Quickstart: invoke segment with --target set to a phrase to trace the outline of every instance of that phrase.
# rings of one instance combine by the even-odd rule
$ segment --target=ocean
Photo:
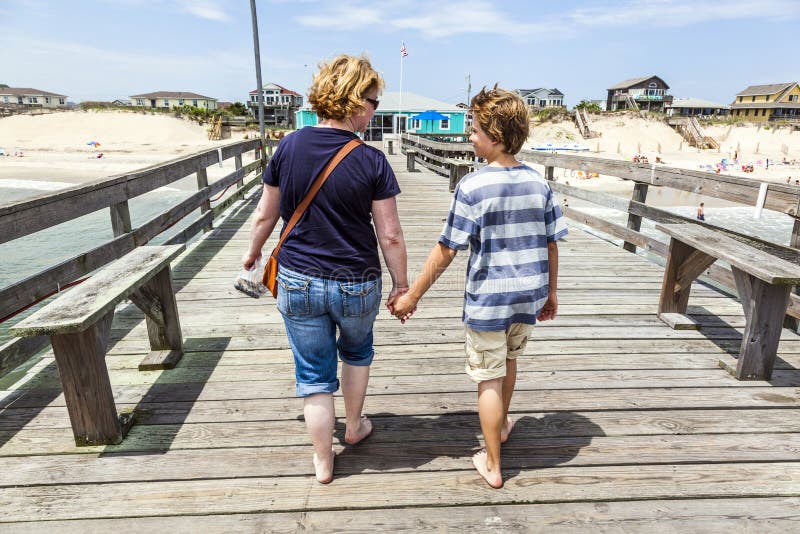
[[[109,210],[107,208],[12,241],[0,244],[0,287],[4,288],[44,269],[95,247],[100,244],[113,238]],[[132,223],[135,228],[189,196],[195,191],[164,187],[132,199],[129,203]],[[44,182],[0,180],[0,203],[4,204],[32,197],[63,188],[65,184],[58,182]],[[199,210],[153,240],[149,244],[157,245],[179,232],[199,215]],[[10,339],[7,328],[35,310],[30,310],[22,313],[0,325],[0,345]]]

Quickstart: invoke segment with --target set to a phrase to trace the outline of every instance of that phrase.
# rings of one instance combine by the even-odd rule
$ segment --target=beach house
[[[407,92],[402,92],[402,98],[400,92],[385,92],[379,97],[380,105],[367,128],[364,138],[371,141],[383,140],[383,135],[395,133],[399,131],[412,133],[441,134],[465,134],[468,110],[457,105],[444,102]],[[312,109],[304,108],[296,111],[296,123],[298,129],[305,126],[317,124],[318,118]],[[432,121],[414,118],[428,111],[433,111],[444,116]]]
[[[67,96],[31,88],[23,88],[0,86],[0,106],[5,107],[28,108],[67,108]]]
[[[607,89],[607,96],[606,109],[612,111],[628,109],[653,111],[662,112],[672,103],[673,97],[667,94],[669,87],[660,77],[653,75],[651,76],[628,79],[618,83]]]
[[[797,82],[750,86],[737,94],[731,106],[732,116],[755,122],[780,121],[800,122],[800,87]]]
[[[160,91],[156,92],[129,96],[133,108],[154,108],[169,109],[190,106],[203,109],[212,110],[217,109],[217,99],[190,92],[180,92]]]
[[[296,112],[303,106],[304,100],[302,95],[275,83],[269,82],[263,85],[261,92],[264,102],[264,125],[290,128],[294,128],[296,124]],[[249,92],[247,102],[248,108],[254,117],[258,117],[258,89]]]
[[[530,110],[535,110],[552,107],[564,107],[564,94],[555,88],[550,89],[546,88],[537,88],[535,89],[517,89],[513,90],[526,102]]]
[[[730,110],[730,106],[695,98],[674,98],[671,104],[665,106],[665,111],[668,116],[693,116],[709,118],[726,116]]]

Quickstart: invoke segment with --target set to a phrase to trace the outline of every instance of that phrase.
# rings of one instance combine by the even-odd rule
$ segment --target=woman
[[[400,191],[395,175],[382,152],[365,144],[355,148],[333,171],[283,245],[278,256],[279,264],[277,306],[282,315],[295,362],[296,395],[304,398],[304,416],[315,450],[313,460],[318,482],[325,483],[332,481],[334,456],[332,445],[335,416],[332,394],[338,390],[337,353],[342,362],[342,386],[346,417],[345,443],[354,445],[372,433],[372,423],[361,415],[373,354],[373,326],[381,300],[381,270],[377,246],[380,246],[393,283],[386,306],[407,289],[406,248],[394,198]],[[249,250],[243,257],[244,268],[251,269],[280,217],[287,222],[313,182],[336,152],[366,129],[377,108],[383,81],[366,58],[342,55],[321,66],[310,89],[309,102],[321,120],[316,127],[306,127],[283,138],[263,175],[264,188],[252,225]]]

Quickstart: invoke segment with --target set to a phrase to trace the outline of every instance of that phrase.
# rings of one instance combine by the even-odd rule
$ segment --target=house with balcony
[[[288,128],[294,128],[296,124],[296,112],[303,106],[304,100],[301,94],[269,81],[261,90],[264,102],[264,125]],[[247,105],[254,117],[258,118],[258,89],[249,92]]]
[[[190,92],[181,92],[160,91],[156,92],[129,96],[133,108],[162,109],[170,109],[188,106],[209,110],[217,110],[217,99]]]
[[[32,88],[21,88],[0,86],[0,107],[19,108],[64,108],[68,107],[67,96]]]
[[[667,94],[669,87],[660,77],[656,75],[625,80],[607,89],[606,110],[613,111],[629,109],[662,112],[672,103],[673,97]]]
[[[550,89],[544,88],[537,88],[535,89],[516,89],[514,90],[526,103],[531,111],[545,108],[556,107],[564,107],[564,94],[555,88]]]
[[[666,106],[666,114],[670,117],[690,117],[711,118],[727,116],[730,110],[729,106],[697,98],[674,98],[671,104]]]
[[[730,107],[732,116],[755,122],[780,121],[800,122],[800,87],[796,81],[776,84],[750,86],[738,93]]]

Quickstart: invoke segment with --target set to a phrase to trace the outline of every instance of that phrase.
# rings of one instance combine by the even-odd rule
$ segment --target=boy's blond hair
[[[365,56],[357,57],[342,54],[336,57],[329,63],[319,63],[320,70],[315,76],[309,91],[308,99],[313,109],[321,119],[343,120],[365,109],[365,98],[368,93],[376,88],[380,91],[384,85],[383,79],[372,67],[369,60]]]
[[[521,97],[515,93],[499,88],[496,83],[494,88],[488,91],[485,86],[472,100],[470,107],[474,120],[479,124],[481,129],[493,140],[503,144],[507,154],[517,154],[521,149],[529,134],[528,109]]]

